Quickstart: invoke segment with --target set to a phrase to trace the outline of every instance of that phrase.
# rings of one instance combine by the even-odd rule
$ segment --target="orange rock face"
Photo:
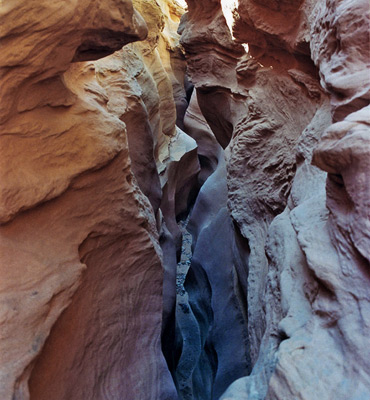
[[[0,399],[70,399],[175,398],[175,390],[161,350],[161,338],[163,302],[163,266],[158,230],[161,219],[154,219],[163,197],[156,165],[162,153],[162,171],[167,171],[168,154],[160,150],[160,142],[170,143],[178,161],[190,150],[177,145],[175,106],[170,78],[164,67],[145,65],[143,51],[138,48],[124,50],[94,63],[130,42],[146,39],[151,20],[156,16],[163,19],[162,9],[157,7],[155,16],[146,15],[147,24],[129,1],[81,1],[73,3],[28,2],[1,3],[1,85],[1,202],[0,206],[1,264],[1,362]],[[162,35],[165,24],[157,28],[157,35]],[[166,102],[168,107],[162,113],[159,105]],[[182,11],[173,4],[173,14]],[[155,52],[158,43],[151,44]],[[162,74],[156,83],[158,71]]]

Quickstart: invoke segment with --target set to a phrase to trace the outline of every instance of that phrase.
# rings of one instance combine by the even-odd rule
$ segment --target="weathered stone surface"
[[[150,73],[148,78],[144,78],[141,72],[136,75],[141,87],[147,87],[142,97],[147,109],[154,142],[154,153],[163,193],[161,204],[162,213],[168,229],[174,238],[178,253],[181,248],[181,233],[177,226],[176,217],[186,211],[191,197],[192,188],[196,182],[196,176],[199,171],[199,165],[196,148],[196,142],[183,132],[180,127],[175,125],[177,120],[182,127],[182,119],[187,103],[184,82],[185,66],[184,57],[179,46],[179,37],[176,30],[182,12],[180,7],[174,2],[146,0],[135,2],[136,6],[147,22],[149,33],[147,40],[132,45],[134,51],[140,55],[146,69]],[[142,170],[147,173],[146,165],[139,160]],[[148,86],[143,82],[150,81]]]
[[[329,126],[321,137],[313,155],[313,163],[328,172],[326,190],[320,198],[303,203],[291,211],[291,220],[308,266],[313,275],[316,286],[312,309],[313,315],[297,333],[303,342],[297,346],[293,338],[282,344],[276,371],[271,380],[268,398],[281,398],[290,397],[306,399],[317,397],[325,399],[368,398],[370,394],[369,353],[366,343],[369,323],[370,298],[366,295],[369,282],[369,228],[368,223],[369,207],[368,203],[369,181],[368,143],[370,138],[369,115],[368,107],[361,108],[368,97],[368,82],[366,78],[369,60],[361,55],[369,49],[368,34],[359,21],[369,21],[369,10],[366,4],[360,1],[354,8],[352,2],[343,2],[338,4],[333,2],[319,2],[315,11],[315,17],[311,32],[313,57],[320,69],[321,82],[330,93],[331,113],[335,122],[344,119]],[[356,37],[354,46],[345,46]],[[354,53],[359,55],[357,61],[353,57]],[[310,382],[318,382],[314,387]]]
[[[302,131],[312,118],[322,101],[322,92],[316,80],[315,69],[308,56],[302,61],[290,46],[274,56],[276,60],[254,58],[253,53],[246,53],[242,46],[233,41],[218,2],[206,2],[201,6],[189,3],[189,12],[184,21],[183,31],[181,40],[186,50],[190,76],[197,89],[199,106],[222,147],[230,146],[227,163],[228,177],[228,206],[244,237],[248,238],[250,247],[248,287],[249,329],[252,362],[257,360],[259,345],[265,329],[264,306],[264,289],[268,262],[264,252],[268,225],[276,215],[284,209],[296,168],[294,148]]]
[[[275,60],[279,64],[282,56],[287,60],[294,60],[298,63],[297,54],[309,55],[309,44],[310,40],[309,31],[309,18],[315,2],[311,0],[284,1],[268,0],[259,1],[251,0],[244,0],[239,2],[237,9],[237,18],[235,19],[234,36],[238,42],[248,43],[251,55],[261,60]]]
[[[133,8],[131,1],[98,3],[94,1],[81,1],[75,4],[41,2],[1,4],[2,77],[1,176],[2,185],[1,210],[1,365],[0,398],[5,399],[69,399],[176,398],[175,388],[161,350],[162,317],[168,319],[174,307],[176,255],[172,237],[161,243],[167,254],[162,258],[158,232],[166,232],[158,210],[163,200],[161,187],[168,183],[166,178],[174,158],[179,162],[190,152],[192,158],[196,146],[192,138],[178,140],[186,134],[177,131],[172,79],[162,63],[152,63],[153,57],[144,52],[148,42],[157,54],[158,40],[150,43],[151,35],[143,47],[132,45],[106,58],[93,62],[77,62],[97,59],[120,49],[126,43],[143,39],[157,19],[168,21],[150,32],[168,42],[175,23],[169,25],[170,16],[163,17],[166,8],[179,18],[179,7],[166,3],[146,2],[156,13],[143,12],[144,18]],[[175,197],[192,176],[184,173],[176,183]],[[196,158],[188,169],[196,175],[198,162]],[[159,179],[157,165],[164,176]],[[167,218],[175,220],[175,211]],[[161,52],[168,53],[166,46],[162,46]],[[183,69],[179,60],[176,71]],[[183,208],[183,202],[172,209]],[[191,142],[190,148],[181,143]]]
[[[316,8],[315,23],[312,28],[312,49],[313,59],[320,69],[321,80],[325,88],[329,91],[334,124],[324,133],[314,154],[313,162],[328,173],[327,192],[327,206],[330,212],[330,220],[331,232],[344,269],[353,269],[353,262],[357,265],[370,260],[369,248],[370,230],[369,219],[370,167],[369,160],[370,120],[369,113],[370,85],[369,76],[370,60],[368,56],[370,49],[370,44],[368,28],[370,21],[370,11],[366,1],[353,2],[344,1],[337,5],[330,1],[326,5],[321,1]]]
[[[4,1],[0,5],[1,74],[0,305],[0,399],[172,399],[324,399],[370,399],[370,356],[367,343],[370,323],[369,272],[370,253],[369,196],[370,157],[369,9],[366,0],[289,0],[190,1],[180,24],[181,44],[176,30],[183,10],[174,0],[84,0],[68,3]],[[186,291],[176,306],[176,262],[180,255],[182,233],[177,223],[193,207],[187,229],[192,233],[193,258],[185,282]]]
[[[86,125],[82,127],[74,93],[65,83],[62,75],[67,69],[73,59],[95,59],[119,49],[124,43],[145,38],[147,30],[144,21],[133,8],[131,1],[119,1],[111,0],[102,12],[95,1],[83,1],[66,7],[61,3],[53,3],[45,7],[44,2],[15,2],[2,4],[1,27],[2,46],[1,65],[2,70],[1,117],[3,137],[1,150],[2,156],[1,170],[3,171],[0,222],[7,222],[18,212],[55,197],[65,191],[72,179],[81,173],[105,165],[120,149],[120,144],[114,142],[122,129],[122,124],[107,113],[97,121],[97,112],[90,110]],[[92,132],[94,127],[102,133],[94,138],[100,141],[100,145],[94,146],[93,135],[79,135],[82,128]],[[71,138],[65,132],[74,133],[76,137],[73,149],[67,150]],[[80,154],[79,160],[74,163],[65,163],[65,157],[72,157]],[[51,166],[46,155],[54,152],[54,161]],[[39,136],[44,138],[44,146],[38,146]],[[55,124],[51,131],[55,135],[50,135],[49,126]],[[17,158],[17,154],[22,154],[23,158]],[[56,115],[60,118],[55,123]],[[38,147],[37,153],[33,150]]]
[[[370,261],[370,222],[368,218],[370,207],[369,199],[370,185],[368,178],[370,171],[369,149],[370,131],[370,107],[368,106],[349,115],[342,121],[334,124],[328,128],[322,137],[314,154],[314,163],[329,173],[327,185],[327,206],[330,211],[331,217],[332,233],[337,243],[337,248],[343,258],[343,262],[347,265],[344,269],[353,269],[345,260],[350,252],[352,259],[360,258]]]
[[[117,117],[115,125],[121,127],[120,136],[110,141],[119,148],[113,148],[112,160],[104,167],[75,179],[69,189],[60,197],[21,214],[1,228],[3,277],[2,300],[3,321],[6,327],[2,341],[2,366],[4,370],[2,381],[2,398],[28,398],[27,380],[31,374],[30,388],[31,398],[59,398],[105,398],[104,390],[109,390],[109,396],[119,398],[122,391],[134,393],[138,390],[148,391],[148,386],[143,386],[151,375],[153,380],[167,370],[160,349],[162,270],[154,220],[149,205],[134,182],[130,167],[124,126]],[[107,93],[96,81],[94,64],[72,67],[69,78],[78,77],[80,72],[85,79],[78,79],[82,87],[95,88],[95,97],[88,97],[83,90],[77,93],[78,85],[74,82],[77,98],[81,100],[80,123],[90,122],[83,106],[88,100],[90,108],[98,114],[101,101]],[[132,341],[133,335],[121,335],[124,330],[144,331],[150,338],[146,344],[151,348],[148,364],[135,358],[145,347]],[[130,313],[130,309],[146,309],[149,303],[153,309],[146,317]],[[64,147],[65,157],[58,161],[69,164],[73,161]],[[145,285],[149,285],[146,291],[151,299],[137,295]],[[133,350],[132,357],[119,350],[127,347]],[[33,362],[42,349],[42,353],[33,371]],[[86,130],[87,135],[99,134],[98,130]],[[159,393],[165,393],[166,387],[158,388]],[[113,113],[108,116],[115,122]],[[102,353],[106,361],[101,363]],[[145,380],[138,377],[146,374]],[[53,135],[52,126],[48,132]],[[51,122],[57,124],[57,118]]]
[[[358,353],[360,348],[365,348],[369,301],[365,288],[368,284],[369,212],[369,110],[364,107],[369,100],[368,79],[368,5],[362,2],[341,1],[260,2],[241,0],[235,14],[234,30],[228,34],[219,1],[189,2],[189,13],[185,16],[181,27],[191,78],[197,90],[199,106],[220,144],[227,149],[227,167],[228,207],[232,217],[249,243],[247,299],[250,354],[253,369],[250,375],[233,383],[221,399],[256,399],[369,398],[368,352]],[[193,295],[202,310],[212,313],[211,297],[201,302]],[[200,274],[196,280],[206,279],[211,294],[219,286]],[[237,43],[243,43],[249,54],[242,54]],[[326,184],[326,174],[311,164],[313,151],[313,163],[329,173]],[[319,75],[310,59],[311,54],[319,71]],[[324,90],[329,92],[329,105]]]
[[[148,393],[146,398],[166,396],[167,387],[155,383],[166,370],[160,348],[162,267],[158,257],[154,258],[153,242],[139,232],[135,234],[136,226],[142,224],[144,233],[150,214],[145,210],[150,210],[149,204],[140,200],[140,192],[130,200],[129,195],[118,197],[117,193],[132,192],[132,185],[128,182],[122,187],[121,176],[122,161],[119,156],[108,169],[104,169],[76,183],[76,188],[72,193],[66,192],[63,207],[60,203],[61,197],[48,207],[42,207],[41,213],[29,221],[31,226],[30,241],[40,234],[40,224],[46,219],[44,235],[55,236],[61,253],[64,249],[62,243],[67,241],[64,235],[68,232],[68,237],[76,236],[85,224],[81,216],[87,217],[92,225],[82,244],[76,239],[71,246],[74,251],[79,248],[79,257],[86,266],[86,270],[82,272],[81,282],[69,306],[57,277],[66,285],[74,282],[64,282],[64,270],[71,268],[66,261],[55,264],[55,251],[50,245],[43,249],[49,253],[55,272],[46,267],[44,273],[56,286],[54,296],[45,298],[44,314],[55,313],[68,305],[60,318],[56,321],[32,372],[29,385],[31,398],[39,399],[60,398],[78,399],[83,398],[121,398],[123,392],[132,397],[137,393]],[[34,318],[35,337],[31,343],[33,357],[39,351],[48,331],[44,332],[39,325],[43,318],[40,310],[36,310],[39,319]],[[41,297],[43,292],[51,292],[46,278],[31,282]],[[150,364],[158,365],[154,368],[136,356],[142,353],[149,343],[152,348]],[[135,339],[131,329],[140,337],[146,337],[145,342]],[[142,309],[148,314],[146,318],[135,310]],[[151,216],[151,231],[155,234],[154,220]],[[142,203],[141,214],[137,208],[138,200]],[[19,217],[16,222],[22,226],[23,219]],[[58,227],[59,237],[52,232]],[[109,191],[117,196],[107,197]],[[71,201],[74,206],[74,213],[70,209]],[[54,230],[50,229],[48,223],[53,224]],[[53,207],[56,217],[50,212]],[[96,214],[96,208],[102,210]],[[100,193],[94,196],[93,191]],[[153,287],[159,288],[153,292]]]
[[[311,48],[312,58],[319,67],[322,86],[330,93],[334,123],[341,120],[350,113],[358,110],[368,105],[370,99],[369,62],[370,43],[369,38],[369,27],[370,11],[366,0],[352,1],[348,0],[339,2],[329,1],[318,1],[313,12],[311,28]]]

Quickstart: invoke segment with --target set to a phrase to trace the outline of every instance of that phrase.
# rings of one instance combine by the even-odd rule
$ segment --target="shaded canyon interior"
[[[370,105],[369,3],[364,0],[187,0],[187,6],[173,0],[28,0],[4,0],[0,2],[1,83],[0,222],[0,400],[274,400],[370,400]]]

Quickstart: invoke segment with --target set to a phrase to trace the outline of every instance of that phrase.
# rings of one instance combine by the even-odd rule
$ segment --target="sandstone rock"
[[[319,1],[314,9],[311,28],[311,48],[312,58],[319,67],[320,71],[321,84],[331,95],[332,112],[334,121],[340,121],[351,112],[358,110],[368,105],[370,94],[370,84],[368,72],[370,44],[368,31],[370,16],[370,11],[366,0],[354,1],[341,1],[340,3]]]
[[[199,186],[202,186],[209,176],[216,170],[220,157],[223,157],[223,153],[222,148],[219,144],[200,110],[197,99],[197,91],[194,89],[184,119],[184,130],[196,141],[198,149],[197,151],[199,159],[201,170],[198,176]]]
[[[269,59],[263,60],[264,65],[252,54],[246,54],[242,46],[233,41],[222,14],[220,6],[213,2],[208,2],[201,8],[190,3],[181,40],[187,53],[190,76],[197,89],[199,106],[220,144],[224,147],[229,146],[230,150],[227,162],[228,176],[228,206],[244,237],[248,238],[250,247],[248,300],[249,308],[249,327],[252,361],[257,361],[259,345],[265,329],[263,305],[265,280],[267,272],[267,259],[265,255],[265,242],[268,226],[276,215],[284,210],[295,170],[295,155],[294,150],[301,132],[313,117],[324,96],[315,78],[316,74],[313,64],[309,59],[301,60],[295,51],[295,47],[289,46],[275,56],[274,62]],[[211,33],[204,32],[207,22]],[[290,36],[291,41],[299,40]]]
[[[348,272],[353,269],[352,262],[348,260],[348,255],[351,254],[351,259],[366,264],[365,260],[370,261],[370,222],[368,218],[370,206],[369,202],[370,184],[367,178],[370,173],[370,163],[368,155],[370,135],[369,120],[370,107],[368,106],[346,117],[343,121],[335,123],[328,128],[322,137],[314,154],[314,163],[329,173],[327,185],[327,206],[331,213],[332,234],[334,235],[338,250],[342,256],[344,270]]]
[[[181,109],[187,106],[186,95],[184,85],[184,62],[181,50],[179,46],[179,36],[175,31],[181,15],[181,8],[174,2],[146,0],[135,3],[147,23],[149,30],[149,35],[146,41],[132,45],[134,50],[139,53],[146,69],[150,74],[149,78],[144,78],[142,73],[138,73],[138,80],[143,88],[149,80],[151,90],[147,89],[142,97],[147,108],[154,141],[154,153],[163,193],[161,204],[161,209],[167,228],[173,236],[178,254],[181,248],[181,233],[178,228],[176,218],[187,210],[188,204],[191,199],[192,188],[196,183],[196,179],[199,169],[199,164],[197,156],[197,144],[176,125],[178,118],[182,127]],[[143,171],[145,171],[145,164],[141,163]],[[179,110],[178,115],[175,109]]]
[[[165,73],[159,80],[155,64],[149,68],[145,63],[145,55],[132,46],[94,63],[77,61],[94,60],[120,49],[126,43],[145,38],[148,32],[144,20],[133,7],[131,1],[97,3],[86,0],[77,4],[21,3],[1,4],[2,76],[2,132],[1,269],[1,351],[2,355],[0,389],[2,399],[55,399],[152,398],[175,399],[177,394],[161,350],[162,312],[167,319],[174,301],[171,297],[171,278],[166,278],[164,300],[162,296],[164,261],[166,277],[171,274],[167,267],[176,264],[175,252],[168,251],[163,259],[158,240],[161,221],[154,216],[160,205],[162,193],[156,165],[168,158],[169,150],[159,162],[160,143],[171,143],[171,152],[180,160],[189,149],[177,145],[174,110],[171,81]],[[167,86],[161,88],[157,85],[164,76]]]
[[[221,399],[289,399],[368,397],[368,354],[357,355],[360,347],[364,348],[368,301],[363,288],[369,283],[367,278],[369,238],[368,214],[369,172],[367,140],[369,129],[367,109],[352,113],[366,105],[368,98],[368,81],[365,77],[368,60],[368,8],[363,1],[353,6],[351,2],[259,2],[245,0],[234,10],[235,24],[230,36],[218,2],[208,1],[200,5],[189,1],[189,13],[183,18],[181,39],[187,54],[190,76],[196,88],[200,109],[220,144],[227,149],[228,191],[228,206],[232,217],[249,243],[247,299],[250,354],[253,368],[250,375],[233,383]],[[318,81],[319,77],[310,59],[310,40],[313,60],[319,69],[321,84],[330,95],[331,111]],[[211,297],[201,300],[195,293],[193,301],[204,311],[210,308]],[[197,280],[204,279],[210,287],[209,292],[217,290],[206,276],[199,274]],[[326,174],[311,165],[312,158],[314,164],[328,172],[328,181],[325,188]],[[240,52],[240,42],[247,51],[246,55]],[[344,121],[331,125],[332,116],[336,122],[346,117]],[[355,367],[358,358],[361,371]],[[350,354],[351,347],[357,356]]]
[[[107,106],[109,111],[114,114],[124,122],[126,126],[128,143],[133,172],[143,193],[150,199],[155,215],[158,210],[161,199],[161,188],[155,161],[153,156],[154,152],[153,135],[149,121],[148,111],[142,98],[144,90],[151,91],[154,98],[156,91],[156,87],[142,61],[130,48],[125,48],[111,56],[96,63],[97,78],[99,82],[108,92],[108,101]],[[137,79],[139,75],[144,76],[146,86],[141,86]],[[153,85],[148,85],[149,81]],[[154,101],[158,101],[156,97]]]
[[[235,20],[234,34],[237,41],[241,42],[248,43],[251,54],[258,59],[274,59],[278,62],[284,52],[290,53],[293,57],[289,59],[294,59],[294,53],[298,53],[304,55],[309,55],[309,21],[310,11],[316,3],[310,0],[306,1],[299,0],[297,1],[286,1],[264,0],[259,2],[252,0],[244,0],[239,2],[236,12],[238,17]]]
[[[286,355],[283,349],[288,343],[298,348],[302,345],[302,334],[305,339],[308,334],[304,329],[312,317],[312,303],[318,292],[319,284],[315,280],[297,238],[295,230],[291,221],[292,214],[298,205],[303,210],[309,204],[321,201],[320,206],[315,208],[313,214],[319,209],[321,214],[327,217],[324,206],[325,196],[325,182],[326,174],[309,164],[312,157],[312,147],[318,140],[323,128],[329,125],[331,120],[328,105],[324,104],[322,108],[318,110],[313,119],[303,132],[297,147],[299,164],[296,171],[286,209],[270,223],[266,240],[266,252],[268,256],[268,270],[265,280],[264,296],[265,302],[265,320],[266,326],[259,350],[258,358],[250,376],[238,380],[231,385],[221,398],[226,399],[234,398],[263,399],[271,395],[273,385],[282,392],[276,393],[277,398],[287,398],[298,395],[282,391],[284,377],[289,374],[286,370],[293,371],[294,361],[290,360],[292,365],[281,373],[279,369],[281,361]],[[301,383],[302,379],[290,378],[294,381]],[[289,379],[288,384],[293,384]]]
[[[131,1],[118,2],[111,0],[102,13],[94,2],[85,1],[65,7],[60,3],[50,4],[46,8],[43,2],[31,2],[26,5],[19,2],[2,4],[2,54],[1,58],[2,78],[2,103],[1,117],[3,137],[1,151],[3,155],[1,169],[6,172],[2,178],[2,188],[0,222],[7,222],[18,212],[55,197],[65,191],[73,178],[86,171],[103,166],[120,150],[120,144],[112,143],[122,129],[122,124],[108,115],[98,121],[94,121],[94,110],[90,111],[91,126],[82,128],[78,116],[78,107],[74,107],[74,111],[69,118],[65,116],[76,102],[74,94],[68,86],[64,84],[62,75],[67,69],[72,60],[80,60],[95,59],[119,49],[126,43],[144,38],[147,32],[144,21],[133,8]],[[96,137],[102,143],[94,148],[92,136],[77,134],[83,129],[91,130],[95,125],[103,133]],[[62,150],[68,147],[64,132],[75,132],[76,142],[73,150]],[[73,158],[77,153],[81,155],[79,162],[69,164],[63,163],[61,153]],[[52,166],[47,163],[47,154],[50,150],[55,154],[55,160]],[[52,129],[54,136],[50,137],[49,126],[53,121],[55,125]],[[44,146],[37,145],[40,135],[44,138]],[[17,161],[14,152],[23,154],[22,160]],[[55,115],[59,116],[58,122],[54,122]],[[37,152],[33,151],[34,147],[40,147]],[[27,141],[21,139],[27,136]],[[106,134],[109,138],[103,139]]]
[[[357,265],[365,264],[370,261],[369,250],[369,193],[370,189],[368,177],[370,173],[370,167],[368,154],[370,134],[369,125],[369,113],[370,83],[368,78],[370,42],[367,29],[370,19],[370,11],[365,1],[359,1],[354,7],[350,1],[345,1],[336,7],[330,2],[326,5],[322,2],[318,3],[312,32],[312,57],[319,67],[322,84],[330,92],[333,120],[338,123],[331,125],[321,139],[314,155],[314,163],[329,173],[327,185],[327,205],[330,211],[331,232],[341,259],[342,269],[353,270],[353,263]]]
[[[2,365],[6,372],[2,382],[2,398],[28,398],[27,381],[31,374],[30,387],[31,398],[65,398],[104,398],[103,390],[108,390],[111,396],[119,398],[122,391],[136,393],[138,385],[145,392],[144,384],[148,377],[167,372],[160,348],[162,273],[154,221],[149,205],[135,184],[131,172],[123,125],[115,116],[117,125],[122,127],[118,155],[105,167],[75,179],[69,190],[59,198],[24,213],[2,227],[2,261],[12,266],[6,270],[6,284],[2,291],[2,308],[7,329],[1,343],[5,349],[15,349],[16,352],[1,351],[7,357]],[[83,88],[95,89],[95,100],[104,100],[100,94],[109,94],[95,81],[95,69],[93,64],[71,67],[68,78],[77,78],[80,72],[85,79],[77,79],[73,88],[81,102],[80,111],[86,103],[97,113],[99,109],[85,91],[77,92],[77,80]],[[149,345],[152,349],[151,361],[147,364],[135,357],[143,348],[139,343],[133,344],[131,335],[122,336],[122,331],[133,328],[137,331],[149,329],[153,335]],[[128,308],[146,308],[148,303],[154,307],[148,319],[128,312]],[[132,298],[132,293],[139,293],[146,281],[150,286],[151,301],[143,296]],[[137,270],[137,252],[152,260],[152,264],[141,263],[143,270]],[[133,350],[132,356],[118,350],[127,347]],[[33,360],[41,353],[33,370]],[[139,378],[140,374],[146,374],[145,382]],[[155,276],[147,276],[148,267]],[[165,393],[167,388],[159,388],[159,393]],[[72,163],[66,155],[63,162]],[[32,268],[23,268],[31,262]],[[100,365],[103,354],[106,361]],[[139,280],[128,278],[132,274]],[[113,298],[117,304],[112,308]],[[114,122],[114,114],[109,116]],[[118,284],[113,286],[112,279]]]
[[[369,275],[370,247],[369,202],[369,36],[370,9],[365,1],[335,0],[259,1],[188,0],[188,10],[176,31],[183,9],[173,0],[80,1],[73,3],[4,1],[0,4],[1,91],[0,289],[0,399],[177,399],[298,399],[369,399],[370,393],[368,330],[370,324]],[[193,255],[180,302],[176,305],[176,262],[180,255],[182,232],[177,223],[193,209],[187,226],[193,237]]]
[[[180,334],[183,340],[183,351],[176,369],[176,382],[183,399],[217,399],[233,380],[248,373],[250,367],[247,331],[247,310],[246,299],[244,295],[247,281],[247,260],[248,250],[241,237],[238,239],[227,208],[226,165],[221,156],[217,169],[207,180],[200,191],[189,222],[189,232],[194,233],[193,240],[195,240],[192,260],[185,284],[185,288],[189,296],[189,303],[177,311]]]
[[[163,188],[163,197],[161,206],[166,224],[169,230],[174,237],[178,256],[181,249],[181,240],[182,236],[176,221],[176,217],[187,211],[190,199],[191,189],[196,186],[197,176],[199,169],[199,164],[197,154],[197,146],[195,141],[189,136],[177,128],[177,135],[171,141],[169,145],[169,157],[166,161],[166,169],[160,175]]]

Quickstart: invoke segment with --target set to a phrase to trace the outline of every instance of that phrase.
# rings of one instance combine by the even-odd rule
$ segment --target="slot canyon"
[[[365,0],[0,0],[1,98],[0,123],[0,400],[370,400],[370,5]]]

